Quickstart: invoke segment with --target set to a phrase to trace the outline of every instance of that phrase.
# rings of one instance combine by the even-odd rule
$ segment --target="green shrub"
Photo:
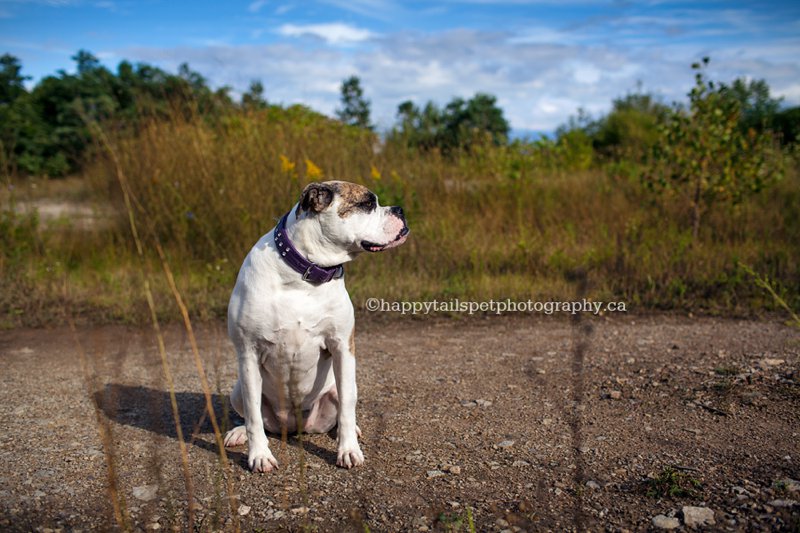
[[[702,70],[708,63],[707,57],[702,64],[692,65],[696,72],[695,85],[690,93],[690,107],[687,113],[679,109],[673,110],[664,126],[652,160],[642,176],[646,186],[655,191],[675,193],[691,208],[691,234],[697,240],[702,218],[712,206],[721,203],[740,203],[744,197],[761,191],[782,177],[784,156],[770,132],[751,129],[743,133],[739,127],[741,111],[739,101],[729,96],[726,88],[707,80]]]

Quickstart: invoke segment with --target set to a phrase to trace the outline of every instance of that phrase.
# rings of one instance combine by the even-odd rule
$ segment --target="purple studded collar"
[[[338,265],[331,267],[321,267],[305,258],[294,246],[286,233],[286,224],[289,213],[287,213],[280,220],[274,231],[274,239],[279,252],[282,258],[292,269],[301,274],[303,280],[313,284],[322,284],[343,277],[344,274],[343,265]]]

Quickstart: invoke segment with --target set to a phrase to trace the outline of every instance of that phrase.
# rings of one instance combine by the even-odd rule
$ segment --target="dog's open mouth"
[[[404,226],[393,241],[385,244],[378,244],[368,241],[362,241],[361,246],[365,251],[372,252],[378,252],[401,245],[406,240],[409,230],[407,226]]]

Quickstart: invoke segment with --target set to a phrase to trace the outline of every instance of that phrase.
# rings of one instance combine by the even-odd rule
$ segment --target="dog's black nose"
[[[390,213],[397,216],[402,219],[404,219],[404,213],[402,208],[398,206],[394,206],[390,208]]]

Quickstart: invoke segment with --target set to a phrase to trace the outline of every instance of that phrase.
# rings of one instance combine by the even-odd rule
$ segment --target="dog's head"
[[[328,181],[321,183],[312,183],[306,186],[297,205],[296,212],[298,220],[306,219],[316,220],[321,231],[319,238],[328,241],[340,249],[352,255],[362,252],[377,252],[398,246],[405,241],[409,231],[401,206],[380,206],[377,196],[364,186],[344,181]]]

